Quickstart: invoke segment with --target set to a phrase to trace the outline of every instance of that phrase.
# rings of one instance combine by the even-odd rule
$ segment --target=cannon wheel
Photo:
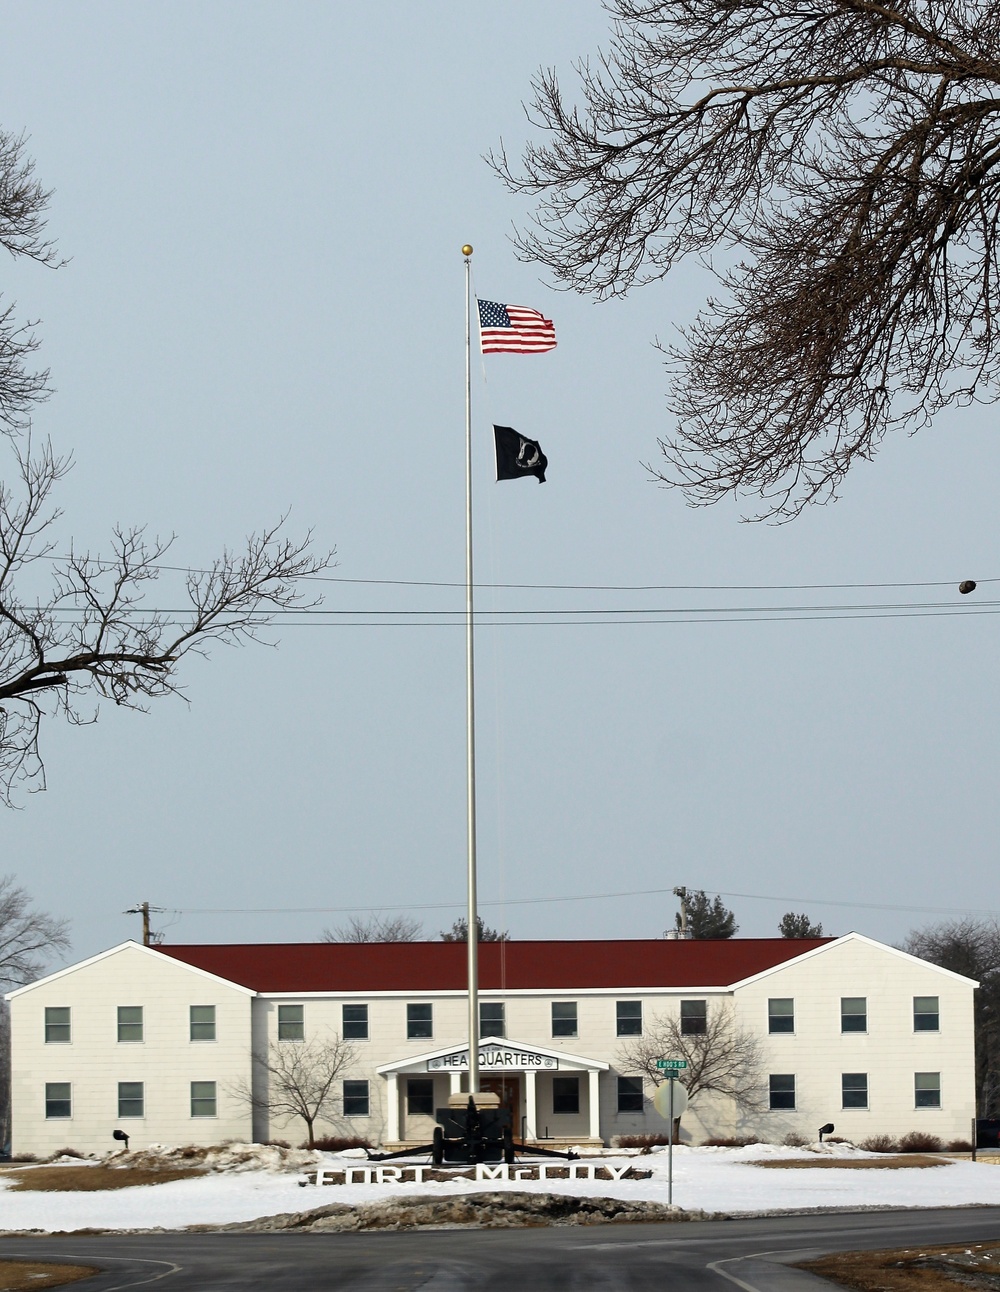
[[[503,1129],[503,1161],[508,1165],[512,1165],[515,1160],[515,1154],[512,1128],[508,1126]]]
[[[442,1166],[444,1161],[444,1129],[440,1126],[436,1126],[433,1133],[432,1154],[432,1164],[436,1167]]]

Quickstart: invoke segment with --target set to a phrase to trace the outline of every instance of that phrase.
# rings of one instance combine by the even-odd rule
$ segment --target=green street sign
[[[688,1065],[687,1060],[683,1059],[659,1059],[655,1062],[658,1070],[682,1070],[686,1069]]]

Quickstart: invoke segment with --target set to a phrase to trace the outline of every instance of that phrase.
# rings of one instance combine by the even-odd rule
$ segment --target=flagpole
[[[479,1092],[478,932],[476,855],[475,719],[472,487],[471,344],[471,244],[462,246],[465,268],[466,448],[466,637],[467,691],[466,700],[467,722],[467,942],[469,1066],[469,1092],[474,1095]]]

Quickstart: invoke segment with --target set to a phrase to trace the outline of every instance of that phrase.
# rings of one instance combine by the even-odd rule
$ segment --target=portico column
[[[456,1094],[461,1092],[461,1074],[460,1070],[449,1070],[449,1090],[450,1094]]]
[[[588,1072],[589,1116],[589,1136],[594,1139],[601,1139],[600,1128],[599,1083],[599,1071],[595,1069]]]
[[[386,1137],[389,1142],[396,1142],[400,1141],[399,1124],[399,1112],[398,1079],[396,1072],[387,1074],[387,1133]]]
[[[524,1074],[525,1080],[525,1105],[526,1121],[525,1138],[537,1139],[536,1124],[536,1075],[534,1069],[526,1069]]]

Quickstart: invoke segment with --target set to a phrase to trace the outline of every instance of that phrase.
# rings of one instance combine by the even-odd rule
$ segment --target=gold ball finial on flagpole
[[[462,245],[462,254],[464,257],[468,257],[472,255],[473,251],[473,247],[468,244]]]

